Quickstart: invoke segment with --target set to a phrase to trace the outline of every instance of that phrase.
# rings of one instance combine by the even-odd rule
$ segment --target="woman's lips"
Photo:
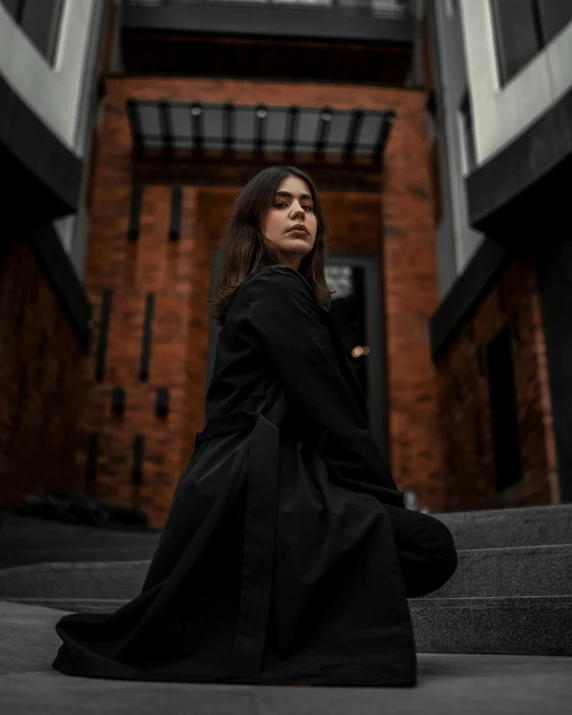
[[[307,235],[308,233],[306,228],[302,225],[294,225],[294,226],[286,232],[291,233],[302,235]]]

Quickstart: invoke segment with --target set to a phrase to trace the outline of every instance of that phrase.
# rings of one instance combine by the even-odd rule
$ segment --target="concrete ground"
[[[72,715],[103,713],[111,715],[190,713],[204,715],[375,715],[382,713],[433,715],[484,715],[508,714],[523,715],[561,715],[569,711],[572,700],[572,657],[420,654],[418,658],[419,685],[410,689],[208,685],[200,684],[138,683],[123,681],[69,677],[52,670],[51,664],[60,642],[53,625],[66,612],[0,600],[0,712],[11,714]]]

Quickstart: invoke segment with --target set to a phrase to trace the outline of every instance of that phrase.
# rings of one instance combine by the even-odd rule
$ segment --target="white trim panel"
[[[490,0],[460,0],[462,26],[473,115],[477,166],[481,165],[511,142],[551,108],[572,86],[572,21],[565,26],[540,53],[503,87],[499,87],[499,77],[492,12]]]
[[[5,79],[36,114],[70,150],[81,156],[81,149],[75,146],[76,129],[82,97],[83,74],[86,56],[89,49],[94,5],[99,0],[64,0],[53,68],[17,25],[0,2],[0,72]]]

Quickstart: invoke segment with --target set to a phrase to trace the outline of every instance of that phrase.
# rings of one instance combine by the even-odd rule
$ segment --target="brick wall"
[[[331,230],[331,250],[381,253],[386,291],[391,450],[390,459],[399,487],[417,489],[420,505],[438,511],[443,503],[442,455],[437,423],[437,382],[429,351],[428,321],[438,302],[423,92],[398,89],[194,79],[118,78],[108,80],[105,112],[94,175],[92,222],[86,261],[85,281],[96,319],[94,346],[84,368],[90,392],[82,419],[82,433],[100,433],[97,485],[99,495],[117,501],[134,499],[149,511],[153,524],[162,525],[179,475],[191,452],[194,435],[203,427],[208,327],[206,308],[211,254],[236,191],[232,189],[185,186],[183,192],[183,223],[179,242],[168,242],[170,188],[153,184],[144,188],[140,240],[130,243],[127,234],[132,177],[131,140],[125,109],[126,98],[213,102],[288,104],[335,108],[396,109],[397,117],[386,151],[382,195],[323,192]],[[99,309],[104,289],[114,290],[105,379],[99,382],[94,379]],[[153,290],[156,299],[149,381],[138,381],[145,294]],[[130,479],[134,433],[144,433],[147,441],[143,483],[135,490]],[[153,413],[155,388],[170,388],[171,414],[158,419]],[[127,395],[127,411],[121,418],[111,415],[110,399],[112,387],[124,387]],[[85,458],[80,448],[79,463]]]
[[[438,361],[440,414],[445,451],[446,494],[445,507],[450,510],[507,507],[559,503],[556,460],[552,430],[550,398],[536,272],[533,264],[523,259],[517,259],[510,263],[498,281],[483,299]],[[516,391],[522,481],[496,493],[493,443],[488,380],[484,350],[487,343],[505,324],[509,325]]]
[[[85,352],[62,309],[50,284],[29,243],[22,236],[4,240],[0,265],[0,446],[0,509],[12,509],[23,493],[38,491],[71,491],[84,488],[74,460],[77,438],[77,425],[82,387],[80,365]]]

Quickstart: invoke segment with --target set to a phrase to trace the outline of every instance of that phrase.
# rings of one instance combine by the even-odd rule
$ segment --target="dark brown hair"
[[[233,294],[249,275],[267,266],[281,263],[279,248],[270,242],[262,233],[262,222],[271,205],[279,185],[286,177],[295,176],[305,181],[311,192],[317,224],[317,230],[313,249],[302,259],[298,271],[309,279],[317,302],[329,307],[331,303],[331,292],[328,288],[324,273],[325,260],[329,251],[326,226],[320,199],[313,182],[305,172],[290,166],[271,166],[260,172],[249,181],[236,199],[219,247],[220,257],[216,292],[209,304],[219,325],[224,324],[229,302]]]

